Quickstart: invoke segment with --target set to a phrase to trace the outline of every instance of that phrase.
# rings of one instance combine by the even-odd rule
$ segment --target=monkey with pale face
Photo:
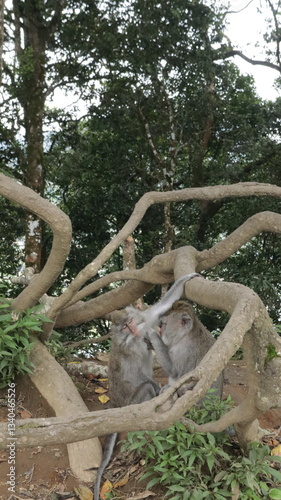
[[[184,284],[191,279],[200,275],[196,273],[191,273],[178,279],[159,302],[148,309],[141,311],[132,307],[127,307],[121,322],[112,328],[113,337],[109,361],[109,369],[108,373],[109,381],[110,407],[112,408],[141,403],[157,396],[161,390],[152,378],[152,348],[148,332],[153,331],[157,326],[162,315],[168,311],[176,300],[182,296]],[[100,484],[103,473],[111,458],[117,437],[117,433],[112,433],[107,436],[102,461],[97,473],[94,491],[94,500],[99,500]]]
[[[174,303],[173,307],[169,313],[161,318],[160,323],[160,330],[159,334],[155,329],[149,331],[149,338],[155,351],[157,359],[169,377],[169,385],[171,385],[182,376],[195,369],[205,355],[215,342],[215,340],[210,333],[199,320],[190,304],[183,301],[179,301]],[[223,376],[221,373],[217,380],[212,384],[211,388],[215,390],[214,394],[221,398],[223,385]],[[180,396],[185,392],[184,388],[178,392]]]

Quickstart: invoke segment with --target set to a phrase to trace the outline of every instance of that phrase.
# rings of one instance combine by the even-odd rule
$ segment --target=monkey
[[[156,357],[168,376],[168,385],[172,385],[177,380],[187,373],[193,370],[200,362],[205,355],[215,342],[210,332],[205,328],[196,315],[191,305],[183,301],[174,302],[172,309],[160,321],[160,332],[158,333],[154,329],[149,331],[149,339],[156,354]],[[223,374],[220,374],[218,378],[212,385],[213,393],[219,397],[222,397],[223,379]],[[186,389],[182,388],[177,392],[179,396],[183,395]],[[202,403],[203,398],[198,404]]]
[[[115,408],[144,402],[157,396],[160,392],[160,387],[153,381],[152,356],[152,346],[148,336],[149,331],[156,328],[162,315],[168,311],[176,300],[180,298],[183,292],[185,282],[197,276],[202,276],[196,273],[190,273],[179,278],[166,293],[160,301],[148,309],[141,311],[131,306],[127,307],[120,323],[112,328],[112,343],[108,368],[110,407]],[[105,469],[110,461],[117,438],[117,433],[110,433],[106,439],[102,460],[97,473],[94,489],[94,500],[99,500],[101,479]]]
[[[160,391],[159,387],[152,378],[152,354],[151,345],[149,341],[135,332],[134,327],[130,326],[130,320],[127,315],[120,324],[112,329],[112,343],[108,368],[110,407],[113,408],[126,406],[132,404],[137,404],[156,397]],[[117,433],[112,433],[107,436],[103,453],[103,457],[97,473],[94,491],[94,500],[98,500],[102,475],[111,458],[117,438]]]
[[[188,281],[196,277],[201,277],[201,275],[197,273],[190,273],[178,278],[169,290],[165,294],[162,299],[148,309],[141,311],[130,306],[126,308],[128,315],[139,335],[145,335],[147,339],[147,332],[155,330],[159,323],[160,318],[162,317],[183,294],[184,284]]]

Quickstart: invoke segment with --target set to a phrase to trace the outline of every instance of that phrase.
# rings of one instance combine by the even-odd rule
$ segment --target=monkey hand
[[[172,387],[168,384],[167,384],[163,386],[160,391],[160,394],[164,392],[164,391],[170,387]]]

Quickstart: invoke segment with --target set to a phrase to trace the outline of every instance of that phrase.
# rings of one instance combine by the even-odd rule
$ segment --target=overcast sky
[[[257,8],[261,8],[261,4],[260,0],[230,0],[230,6],[231,10],[241,12],[229,14],[227,18],[230,24],[227,34],[235,47],[243,51],[244,54],[253,59],[264,59],[264,56],[255,45],[258,40],[261,44],[263,40],[262,35],[266,30],[266,18],[270,14],[264,10],[264,1],[263,4],[263,14],[257,14]],[[274,99],[279,96],[281,96],[281,92],[274,89],[274,81],[279,75],[278,71],[262,66],[253,66],[237,56],[233,59],[242,72],[254,75],[257,91],[260,96],[265,99]]]

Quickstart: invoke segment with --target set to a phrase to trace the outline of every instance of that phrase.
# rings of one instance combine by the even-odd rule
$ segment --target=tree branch
[[[130,218],[120,231],[104,248],[97,257],[80,272],[62,295],[54,301],[53,309],[50,312],[51,319],[55,319],[58,313],[67,306],[70,301],[81,288],[84,283],[96,275],[98,271],[111,256],[118,247],[135,229],[143,218],[149,207],[156,203],[175,202],[180,202],[190,200],[219,200],[230,197],[261,196],[268,196],[281,197],[281,187],[272,185],[252,182],[247,182],[230,185],[225,185],[197,188],[189,188],[178,191],[156,192],[150,192],[143,195],[137,203]]]
[[[63,268],[70,249],[72,233],[71,223],[67,215],[65,214],[57,207],[43,198],[30,188],[21,185],[12,179],[0,173],[0,194],[27,209],[45,221],[51,227],[54,236],[52,248],[44,269],[32,279],[29,284],[12,303],[14,308],[21,311],[36,304],[43,294],[47,292],[56,279],[60,274]]]
[[[227,52],[223,54],[222,55],[221,53],[219,58],[224,59],[225,59],[236,56],[236,55],[240,57],[247,62],[253,65],[259,65],[263,66],[268,67],[277,71],[280,73],[281,71],[281,66],[270,62],[269,61],[257,60],[252,59],[246,56],[239,50],[231,50]]]

